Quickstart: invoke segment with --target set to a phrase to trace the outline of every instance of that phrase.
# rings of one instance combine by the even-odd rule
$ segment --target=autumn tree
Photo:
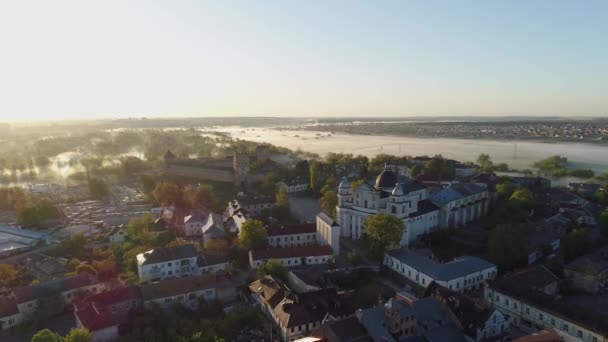
[[[157,203],[164,206],[180,204],[182,200],[182,190],[176,183],[162,181],[157,183],[152,193],[153,197]]]
[[[10,287],[14,285],[18,278],[19,273],[18,272],[12,265],[6,264],[0,264],[0,288],[5,287]]]
[[[185,199],[189,206],[193,208],[201,208],[218,209],[218,200],[213,188],[205,184],[201,184],[196,187],[187,188],[184,194]]]
[[[48,329],[44,329],[39,331],[32,337],[30,341],[33,342],[63,342],[64,340],[61,336],[54,332]]]
[[[276,260],[268,260],[268,261],[259,265],[257,269],[257,274],[260,279],[266,275],[286,281],[287,279],[287,270],[280,261]]]
[[[248,249],[256,249],[265,247],[267,242],[267,231],[263,226],[261,221],[253,219],[245,221],[242,226],[241,231],[239,235],[239,242],[242,247]]]
[[[338,198],[336,193],[335,192],[330,190],[331,191],[326,191],[321,197],[319,201],[322,208],[325,213],[330,216],[334,218],[335,218],[336,214],[336,207],[338,202]]]
[[[404,224],[402,220],[393,216],[386,214],[375,214],[377,215],[370,216],[365,220],[363,226],[366,237],[370,244],[372,256],[380,260],[383,259],[385,251],[390,249],[399,247],[404,229]]]
[[[90,342],[91,340],[91,336],[90,332],[86,329],[82,328],[73,328],[75,329],[71,329],[64,339],[64,342]]]

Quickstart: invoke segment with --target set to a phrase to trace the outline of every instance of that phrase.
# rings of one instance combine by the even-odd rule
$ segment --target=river
[[[267,143],[296,150],[300,150],[324,155],[330,152],[359,154],[371,157],[381,153],[415,156],[441,154],[445,157],[462,161],[474,161],[480,153],[488,153],[496,163],[507,163],[511,168],[520,169],[530,168],[533,162],[554,155],[565,156],[570,162],[569,168],[586,168],[591,169],[598,173],[608,172],[608,147],[598,145],[579,143],[549,143],[525,141],[476,140],[470,139],[424,138],[365,135],[339,134],[331,134],[324,132],[293,130],[280,130],[269,128],[218,127],[217,130],[228,133],[234,138]]]

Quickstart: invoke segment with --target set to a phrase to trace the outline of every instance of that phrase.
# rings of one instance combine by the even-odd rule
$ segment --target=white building
[[[320,245],[327,245],[331,246],[334,255],[339,255],[340,251],[340,226],[332,219],[324,213],[321,213],[316,216],[316,228],[318,235]]]
[[[29,321],[35,314],[38,304],[38,300],[43,297],[54,302],[51,303],[52,308],[60,312],[84,294],[88,293],[93,294],[99,293],[105,290],[105,285],[95,276],[85,272],[72,277],[61,278],[40,284],[17,288],[10,294],[0,296],[0,326],[0,330],[13,327]]]
[[[140,280],[150,280],[189,276],[196,275],[199,271],[197,261],[199,255],[194,246],[189,244],[179,246],[154,249],[137,255],[138,274]]]
[[[269,247],[278,248],[282,248],[300,246],[310,246],[319,244],[316,227],[315,224],[295,224],[297,225],[267,227],[267,239]]]
[[[202,234],[202,229],[207,221],[207,217],[197,213],[195,213],[184,217],[184,236],[189,237],[198,236],[199,238]]]
[[[284,189],[289,193],[295,193],[304,191],[308,190],[309,185],[307,181],[303,180],[298,177],[294,179],[290,180],[283,180],[276,183],[276,187],[277,191],[282,191],[280,190]]]
[[[190,309],[196,309],[203,298],[207,302],[212,302],[216,300],[225,301],[233,300],[236,296],[236,289],[233,283],[224,275],[208,274],[194,277],[165,280],[153,283],[145,284],[140,287],[144,305],[150,305],[155,302],[162,308],[169,308],[175,304],[180,303]]]
[[[403,175],[399,175],[394,166],[386,165],[384,170],[377,178],[374,185],[362,184],[353,190],[347,180],[343,179],[339,186],[337,212],[337,221],[341,229],[341,236],[357,239],[362,237],[364,221],[370,216],[378,214],[387,214],[392,215],[402,220],[405,228],[399,245],[407,245],[421,235],[430,232],[439,228],[439,208],[429,200],[427,187]]]
[[[488,280],[494,279],[497,273],[497,266],[481,258],[470,256],[463,256],[446,263],[440,263],[426,256],[414,251],[408,250],[406,247],[386,252],[383,264],[406,278],[424,287],[428,286],[433,281],[444,287],[457,292],[462,292],[465,290],[480,288],[482,284]]]
[[[441,212],[439,216],[439,225],[443,228],[453,228],[464,225],[487,215],[488,210],[491,202],[487,188],[481,184],[465,183],[453,183],[453,184],[430,189],[429,199],[436,205],[441,208]]]
[[[511,324],[526,332],[531,333],[546,328],[553,328],[566,341],[600,342],[608,340],[608,320],[601,316],[606,317],[605,313],[586,309],[564,302],[565,298],[559,295],[559,289],[560,279],[543,266],[537,266],[508,274],[486,287],[484,291],[484,297],[487,304],[497,309],[508,316]]]
[[[276,207],[276,196],[256,196],[240,195],[235,199],[229,202],[225,214],[227,216],[232,216],[237,210],[241,209],[245,209],[249,213],[253,215],[260,216],[264,210],[269,210]]]
[[[261,264],[271,260],[276,260],[281,262],[286,267],[292,267],[305,265],[326,264],[334,260],[333,257],[333,252],[330,246],[297,246],[299,247],[283,248],[274,248],[255,250],[249,250],[250,267],[255,270]]]

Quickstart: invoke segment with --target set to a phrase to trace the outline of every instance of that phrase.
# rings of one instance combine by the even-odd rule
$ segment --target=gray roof
[[[358,314],[361,323],[365,328],[371,337],[376,341],[382,340],[387,342],[396,341],[387,329],[385,319],[385,312],[383,307],[374,307],[370,308],[361,310]]]
[[[331,226],[337,226],[338,224],[331,218],[327,215],[324,213],[322,212],[316,215],[322,221],[328,225]]]
[[[485,187],[476,184],[470,183],[464,183],[460,184],[454,184],[448,188],[436,188],[430,193],[429,197],[432,201],[442,203],[447,203],[466,197],[486,191]]]
[[[441,326],[449,323],[449,319],[444,308],[435,298],[430,297],[426,297],[417,300],[412,303],[414,313],[418,325],[422,327],[426,330]]]
[[[175,247],[158,248],[145,253],[144,254],[145,260],[142,265],[153,264],[168,261],[195,257],[199,256],[193,244],[184,244],[186,245],[173,246]]]
[[[489,268],[496,267],[496,265],[478,257],[470,256],[463,256],[446,263],[440,263],[404,247],[403,248],[392,250],[385,253],[400,260],[403,263],[436,280],[446,281],[465,276],[472,273],[481,271]]]
[[[222,215],[215,213],[210,213],[205,224],[202,229],[203,234],[208,234],[212,233],[216,234],[221,235],[225,234],[224,225],[224,218]]]
[[[423,337],[429,342],[463,342],[467,341],[463,333],[458,330],[452,323],[448,325],[444,325],[426,332]]]

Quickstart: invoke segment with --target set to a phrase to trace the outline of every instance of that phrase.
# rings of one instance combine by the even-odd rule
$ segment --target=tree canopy
[[[245,221],[242,226],[239,236],[239,242],[242,247],[248,249],[256,249],[265,247],[267,243],[267,231],[263,226],[261,221],[255,219],[251,219]]]
[[[378,259],[383,259],[385,251],[399,246],[404,230],[404,225],[403,221],[393,216],[386,214],[376,214],[378,215],[369,216],[364,222],[363,226],[365,234],[370,244],[372,255]]]

